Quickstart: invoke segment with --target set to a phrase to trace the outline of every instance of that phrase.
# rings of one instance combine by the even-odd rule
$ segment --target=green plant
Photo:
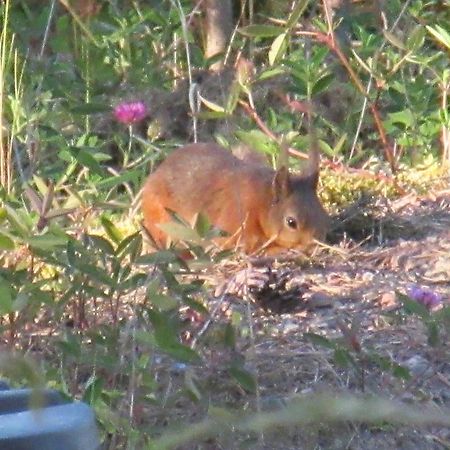
[[[199,440],[233,426],[250,438],[273,427],[318,420],[336,420],[339,402],[327,417],[329,399],[308,399],[323,406],[313,415],[307,405],[290,405],[285,411],[256,415],[266,388],[247,351],[252,349],[251,317],[229,308],[230,318],[222,319],[220,305],[211,307],[207,272],[229,258],[208,244],[218,234],[200,214],[193,228],[175,218],[168,231],[183,242],[177,247],[147,254],[136,216],[140,187],[152,166],[195,131],[206,130],[205,138],[231,143],[238,139],[265,153],[275,163],[282,143],[289,143],[292,166],[308,152],[306,115],[311,110],[328,173],[323,195],[331,207],[355,199],[365,181],[378,192],[391,195],[416,186],[402,171],[425,177],[420,168],[449,160],[448,69],[448,6],[440,2],[419,0],[403,2],[338,2],[331,12],[328,2],[244,2],[234,16],[236,29],[225,53],[231,69],[214,77],[212,93],[205,89],[206,70],[215,62],[202,55],[202,17],[192,1],[150,1],[120,2],[109,0],[42,2],[20,0],[1,2],[0,61],[0,322],[2,341],[24,353],[37,353],[41,375],[33,378],[34,364],[2,359],[1,374],[19,383],[48,384],[94,405],[109,448],[184,444],[192,438]],[[393,358],[363,342],[357,322],[340,324],[341,340],[315,334],[306,335],[315,346],[331,351],[333,364],[364,390],[368,372],[393,374],[401,383],[409,375]],[[429,342],[442,352],[448,337],[448,306],[435,313],[401,296],[403,308],[397,316],[402,322],[415,315],[424,323]],[[172,126],[166,134],[147,118],[129,128],[114,120],[113,108],[125,101],[145,101],[150,116],[159,114]],[[165,435],[165,420],[193,421],[190,411],[205,419],[179,435]],[[394,420],[389,413],[363,416],[367,421]],[[222,407],[230,404],[251,412],[243,417]],[[349,179],[333,173],[350,168],[355,178]],[[406,413],[404,423],[424,423]],[[366,406],[357,402],[351,420]],[[181,259],[188,250],[191,260]]]
[[[444,346],[449,337],[448,334],[450,315],[450,309],[448,306],[444,306],[440,309],[436,311],[431,311],[428,306],[414,298],[413,295],[406,295],[399,293],[397,293],[402,304],[402,309],[399,313],[401,318],[405,319],[408,317],[417,317],[423,324],[427,332],[428,344],[434,347],[440,348]]]
[[[358,323],[354,320],[350,326],[339,320],[338,323],[339,328],[342,333],[342,338],[332,340],[314,333],[307,333],[303,335],[315,345],[323,347],[333,352],[333,361],[336,366],[345,369],[349,369],[353,371],[360,388],[363,392],[366,390],[365,382],[368,371],[374,370],[376,368],[382,371],[390,371],[396,378],[404,380],[408,380],[410,377],[409,371],[397,363],[390,357],[384,355],[372,348],[366,347],[362,344],[358,335],[360,331]]]

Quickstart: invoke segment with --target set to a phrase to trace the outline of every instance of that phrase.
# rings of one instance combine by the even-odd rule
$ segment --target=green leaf
[[[135,262],[137,258],[141,255],[143,243],[142,234],[140,230],[124,238],[119,244],[116,249],[116,253],[120,258],[124,258],[125,256],[130,255],[130,261]]]
[[[386,39],[393,45],[398,48],[402,50],[406,50],[404,43],[398,37],[392,33],[386,30],[383,30],[383,33]]]
[[[172,329],[171,331],[166,325],[165,329],[159,327],[156,329],[154,334],[156,343],[160,349],[178,361],[185,362],[201,361],[200,356],[193,350],[187,346],[182,344],[176,340],[175,335],[171,333]]]
[[[407,296],[401,293],[397,292],[397,296],[402,303],[404,311],[408,314],[415,314],[424,319],[430,318],[430,313],[426,307],[420,303],[416,301],[411,299]]]
[[[160,333],[160,339],[163,338],[169,341],[178,342],[177,333],[176,335],[175,325],[170,322],[168,315],[158,311],[154,309],[148,309],[147,312],[150,320],[152,324],[155,329],[155,333]]]
[[[202,103],[208,108],[212,111],[218,113],[226,113],[226,111],[224,107],[217,104],[213,102],[208,100],[200,95],[199,96],[199,97]]]
[[[145,284],[148,280],[148,274],[144,273],[133,273],[130,278],[122,279],[118,287],[116,288],[121,292],[125,292],[123,291],[131,290],[135,291],[138,287],[145,285]]]
[[[238,103],[240,96],[243,91],[248,93],[248,88],[243,86],[238,82],[234,82],[231,87],[227,100],[226,109],[227,114],[230,115],[233,113]]]
[[[144,255],[136,259],[136,264],[143,265],[149,265],[156,264],[154,265],[168,264],[173,263],[178,261],[178,258],[174,252],[169,250],[160,250],[160,251]]]
[[[426,30],[423,26],[424,25],[417,25],[412,32],[408,35],[406,43],[408,50],[412,52],[418,51],[423,45],[425,40]]]
[[[251,393],[255,393],[257,386],[256,380],[253,374],[246,370],[242,368],[238,367],[230,367],[229,371],[231,375],[239,384],[242,388]]]
[[[136,332],[136,339],[138,343],[149,347],[154,347],[156,344],[154,334],[150,332],[143,331],[138,329]]]
[[[185,241],[199,244],[202,240],[196,231],[186,225],[172,221],[173,222],[161,224],[157,226],[162,229],[170,238],[177,240]]]
[[[431,26],[426,26],[427,31],[436,39],[445,46],[449,49],[450,49],[450,33],[439,25],[435,25],[434,28]]]
[[[223,112],[211,111],[202,111],[198,113],[197,117],[201,119],[208,120],[222,119],[225,118],[229,117],[229,113],[224,110]]]
[[[335,78],[335,74],[331,73],[329,73],[324,75],[316,81],[312,88],[312,95],[317,95],[328,89],[332,82]]]
[[[50,232],[43,235],[39,235],[31,237],[25,240],[31,247],[42,250],[50,250],[67,245],[68,237],[66,236],[56,235]]]
[[[411,379],[411,375],[409,370],[406,368],[397,364],[392,364],[392,374],[397,378],[402,379],[407,381]]]
[[[208,308],[198,301],[193,299],[189,297],[183,299],[183,303],[191,308],[195,311],[199,312],[201,314],[207,315],[210,313],[209,312]]]
[[[347,133],[344,133],[339,139],[332,150],[332,154],[333,156],[338,155],[340,154],[344,144],[346,142],[348,135],[347,137]]]
[[[117,186],[123,183],[132,182],[137,182],[142,173],[141,169],[138,170],[129,170],[117,176],[109,177],[105,178],[97,183],[96,182],[96,186],[99,190],[104,189],[109,189],[113,187]]]
[[[436,347],[439,343],[439,328],[436,322],[432,321],[427,324],[428,338],[427,340],[430,346]]]
[[[0,278],[0,315],[4,315],[13,312],[13,306],[12,293],[11,289],[10,284],[6,279]]]
[[[91,153],[84,149],[73,147],[69,149],[70,154],[74,157],[79,164],[91,170],[94,174],[102,175],[103,171],[100,166],[98,162]]]
[[[22,293],[20,293],[14,302],[13,306],[16,311],[16,308],[21,308],[25,306],[24,303],[26,300],[30,305],[53,304],[55,299],[53,293],[49,291],[37,290],[32,290],[29,294],[29,299],[22,298]],[[23,295],[25,296],[28,294],[24,291]]]
[[[284,55],[286,51],[287,47],[287,33],[282,33],[274,39],[270,48],[268,54],[269,65],[272,66],[280,60]]]
[[[150,294],[148,291],[146,296],[151,304],[155,306],[159,311],[167,311],[175,309],[179,304],[176,298],[172,297],[172,296],[160,294],[152,292]]]
[[[111,275],[105,270],[99,267],[97,267],[91,264],[85,263],[81,261],[77,261],[76,267],[78,271],[84,274],[89,276],[92,281],[96,281],[109,287],[115,287],[116,283],[111,277]]]
[[[4,207],[7,213],[7,217],[10,224],[14,229],[15,232],[19,234],[22,238],[28,235],[29,231],[30,231],[24,223],[24,221],[22,217],[17,213],[17,211],[8,205],[4,205]]]
[[[437,311],[433,314],[436,321],[441,322],[450,322],[450,306],[444,306],[442,309]]]
[[[75,267],[76,263],[75,244],[75,242],[71,239],[69,239],[67,243],[66,252],[68,262],[71,267]]]
[[[81,355],[81,346],[79,341],[76,337],[71,335],[67,335],[63,341],[59,341],[56,343],[58,347],[60,347],[63,352],[64,356],[70,356],[74,358],[79,358]]]
[[[102,215],[100,219],[101,223],[107,234],[110,239],[117,244],[121,242],[123,240],[123,236],[122,234],[118,229],[108,218],[103,215]]]
[[[394,363],[392,359],[388,357],[382,356],[376,353],[371,353],[367,355],[369,361],[377,365],[381,370],[386,371],[390,371],[395,377],[400,378],[408,381],[411,377],[408,369],[395,363]]]
[[[268,69],[264,70],[257,76],[257,81],[261,81],[276,77],[280,75],[284,75],[286,73],[286,69],[283,67],[278,66],[276,67],[272,67]]]
[[[167,18],[163,15],[155,8],[150,8],[147,13],[143,14],[140,12],[140,16],[142,14],[142,20],[147,20],[154,23],[159,26],[164,27],[168,26]],[[162,9],[161,12],[163,12]]]
[[[204,238],[210,230],[211,228],[211,224],[208,218],[205,214],[201,213],[200,212],[197,216],[194,227],[195,231],[197,232],[200,237]]]
[[[336,343],[320,335],[313,333],[304,333],[303,336],[315,345],[317,345],[330,349],[335,349],[336,347]]]
[[[24,292],[20,292],[12,303],[11,307],[14,311],[18,312],[23,310],[30,302],[30,296],[29,294]]]
[[[14,241],[7,236],[3,234],[0,234],[0,249],[3,250],[13,250],[15,247]]]
[[[211,56],[205,60],[205,66],[209,68],[215,63],[223,60],[225,55],[224,54],[222,51]]]
[[[242,27],[237,30],[243,35],[247,37],[255,37],[260,38],[275,37],[279,35],[282,29],[278,26],[268,25],[261,25],[255,24],[257,25],[250,25]]]
[[[304,74],[300,74],[297,70],[292,70],[291,72],[293,79],[293,83],[295,88],[295,92],[300,95],[307,95],[308,91],[307,84]]]
[[[103,253],[110,256],[115,254],[115,250],[111,244],[107,239],[102,236],[94,235],[88,235],[87,238],[89,239],[90,243],[94,248],[99,250]]]
[[[150,320],[154,328],[154,335],[156,343],[160,349],[178,361],[187,362],[200,362],[201,359],[197,352],[186,346],[180,343],[177,334],[177,330],[176,323],[170,320],[167,313],[161,312],[154,309],[150,309],[147,311]]]
[[[391,369],[392,365],[392,361],[388,358],[380,355],[376,353],[371,353],[367,355],[369,361],[375,364],[382,370],[386,371]]]
[[[291,29],[297,24],[305,9],[308,6],[309,0],[299,0],[293,9],[288,19],[287,24],[287,29]]]
[[[34,175],[33,176],[33,180],[36,187],[41,195],[44,196],[47,194],[49,188],[47,183],[43,178],[36,175],[36,174]],[[42,209],[39,206],[38,210]]]
[[[342,367],[347,367],[351,365],[356,365],[354,359],[350,353],[346,350],[342,348],[336,348],[334,352],[334,360],[336,364]]]
[[[156,341],[160,349],[178,361],[187,363],[191,363],[200,362],[201,358],[197,352],[189,347],[179,343],[173,342],[159,341],[157,333],[155,335]]]
[[[412,126],[415,122],[414,116],[412,112],[408,107],[407,109],[393,113],[389,113],[388,116],[388,121],[393,124],[401,124],[405,126],[407,128]]]
[[[225,329],[224,342],[226,346],[232,349],[234,349],[236,345],[236,335],[235,330],[233,326],[230,322],[228,322],[225,327]]]
[[[262,132],[258,130],[246,131],[236,131],[236,135],[240,140],[249,145],[254,149],[270,155],[272,156],[277,154],[278,148],[277,144],[270,138]]]
[[[331,157],[337,156],[336,155],[335,151],[326,141],[320,140],[318,140],[318,143],[320,150],[321,151],[327,155]]]

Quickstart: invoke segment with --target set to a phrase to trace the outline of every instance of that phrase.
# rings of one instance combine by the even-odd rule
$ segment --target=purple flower
[[[425,306],[426,308],[431,309],[438,306],[442,303],[442,296],[438,293],[426,288],[421,287],[416,285],[414,285],[409,288],[407,292],[410,298]]]
[[[124,102],[117,105],[114,109],[114,115],[117,121],[129,125],[140,121],[146,117],[147,113],[147,108],[145,104],[141,101],[135,101],[133,102]]]

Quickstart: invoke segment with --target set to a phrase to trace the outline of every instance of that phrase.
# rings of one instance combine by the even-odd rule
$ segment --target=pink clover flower
[[[114,115],[116,120],[124,124],[129,125],[139,122],[145,118],[147,114],[147,106],[141,101],[135,101],[133,102],[123,102],[117,105],[114,109]]]

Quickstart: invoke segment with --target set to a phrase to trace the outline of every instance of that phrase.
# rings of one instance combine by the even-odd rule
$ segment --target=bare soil
[[[240,337],[236,347],[245,355],[246,367],[257,376],[259,396],[252,396],[235,386],[226,375],[215,370],[228,357],[225,352],[211,350],[207,367],[201,368],[203,380],[209,371],[209,392],[214,392],[209,399],[194,406],[181,401],[178,410],[180,420],[196,422],[205,416],[209,404],[253,410],[281,409],[285,401],[306,393],[323,391],[365,393],[414,404],[450,406],[450,363],[448,359],[448,330],[441,329],[439,345],[431,346],[427,341],[427,329],[419,318],[402,314],[402,304],[399,298],[413,284],[428,288],[442,295],[444,305],[450,304],[450,192],[419,197],[414,195],[398,200],[371,206],[370,214],[362,209],[349,222],[357,220],[360,231],[362,217],[371,217],[365,242],[358,242],[341,234],[339,244],[319,251],[307,262],[254,262],[229,261],[223,264],[208,278],[211,288],[211,311],[216,305],[218,312],[211,322],[211,328],[224,312],[238,311],[246,319],[250,335]],[[265,449],[450,449],[450,430],[439,428],[416,429],[412,427],[353,423],[330,425],[316,424],[268,432],[264,437],[236,436],[228,431],[214,440],[182,448],[234,449],[241,448]],[[341,367],[336,360],[333,351],[313,344],[303,333],[315,333],[332,340],[338,339],[357,361],[357,367]],[[410,377],[405,379],[394,375],[393,370],[383,370],[366,355],[376,354],[408,370]]]
[[[175,424],[200,423],[216,407],[246,412],[282,410],[286,402],[310,393],[321,392],[369,394],[416,405],[450,407],[449,330],[441,327],[437,346],[430,346],[426,327],[418,317],[404,314],[401,297],[412,283],[442,294],[443,305],[450,304],[450,191],[420,196],[413,195],[394,201],[384,200],[362,206],[339,218],[333,238],[335,244],[319,249],[309,258],[288,258],[282,261],[262,259],[228,259],[195,277],[204,281],[211,316],[198,318],[187,310],[185,314],[191,321],[186,342],[192,344],[194,338],[201,342],[203,365],[184,366],[163,355],[156,355],[151,369],[157,380],[156,405],[150,404],[144,390],[135,392],[135,424],[154,434],[164,433]],[[339,424],[314,423],[269,431],[263,435],[239,434],[227,429],[220,436],[179,447],[184,450],[197,449],[340,449],[364,450],[403,449],[450,449],[450,430],[442,427],[416,428],[385,423],[373,424],[343,422]],[[226,370],[227,362],[242,358],[245,367],[257,379],[257,393],[246,392]],[[342,366],[331,350],[313,343],[304,333],[315,333],[341,345],[357,364]],[[223,346],[223,326],[231,317],[240,317],[235,348],[231,350]],[[33,328],[31,348],[42,349],[44,336],[53,334],[42,329],[38,332]],[[200,394],[196,401],[185,391],[188,379],[193,380]],[[377,355],[392,363],[392,368],[381,368],[370,355]],[[394,365],[406,368],[410,376],[406,379],[395,374]],[[129,300],[121,307],[124,318],[134,313]],[[115,411],[120,417],[129,411],[129,405],[124,405],[123,412]],[[109,448],[123,448],[110,443]],[[118,346],[127,347],[120,339]]]

